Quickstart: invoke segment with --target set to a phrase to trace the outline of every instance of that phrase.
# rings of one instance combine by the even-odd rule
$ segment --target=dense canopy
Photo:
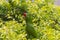
[[[33,40],[60,40],[60,7],[58,7],[53,4],[54,0],[33,0],[35,1],[27,0],[28,1],[24,0],[0,0],[0,40],[27,40],[27,38],[26,36],[28,36],[25,29],[26,28],[26,24],[27,24],[25,19],[23,15],[24,11],[25,13],[26,11],[29,16],[30,19],[32,17],[32,19],[28,20],[27,21],[29,24],[30,22],[30,20],[31,20],[33,25],[32,25],[35,30],[38,34],[39,36],[38,37],[40,38],[36,39],[38,38],[31,38],[33,39],[29,38],[28,39]],[[33,33],[33,30],[32,31]]]

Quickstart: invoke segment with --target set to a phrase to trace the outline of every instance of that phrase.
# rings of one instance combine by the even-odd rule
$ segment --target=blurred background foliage
[[[27,40],[26,36],[27,36],[25,29],[26,25],[25,19],[24,19],[22,14],[23,14],[24,11],[26,11],[31,14],[33,15],[31,15],[33,19],[33,21],[32,19],[33,25],[34,27],[37,32],[38,34],[39,32],[39,37],[40,35],[39,39],[34,38],[29,40],[60,40],[60,7],[54,5],[54,0],[32,0],[34,1],[30,0],[25,1],[27,0],[0,0],[0,40]]]

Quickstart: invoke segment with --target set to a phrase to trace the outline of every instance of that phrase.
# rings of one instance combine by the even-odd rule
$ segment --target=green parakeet
[[[23,14],[25,18],[26,24],[26,32],[29,38],[31,35],[31,37],[36,38],[37,38],[37,33],[33,26],[32,19],[32,18],[31,14],[27,14],[25,11],[24,14]]]

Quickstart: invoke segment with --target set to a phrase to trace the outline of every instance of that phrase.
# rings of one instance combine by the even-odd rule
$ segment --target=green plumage
[[[26,27],[26,31],[28,35],[34,37],[32,38],[37,38],[37,34],[35,30],[32,25],[33,24],[29,24],[29,22]]]
[[[26,16],[26,33],[30,36],[28,37],[32,36],[33,38],[37,38],[37,33],[33,26],[32,20],[32,16],[30,14]]]

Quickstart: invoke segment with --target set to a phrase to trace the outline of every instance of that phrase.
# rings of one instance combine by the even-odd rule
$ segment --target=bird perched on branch
[[[33,26],[32,19],[32,18],[31,14],[27,14],[25,11],[23,14],[24,18],[25,16],[26,26],[26,32],[28,36],[28,39],[30,37],[37,38],[37,33]]]

